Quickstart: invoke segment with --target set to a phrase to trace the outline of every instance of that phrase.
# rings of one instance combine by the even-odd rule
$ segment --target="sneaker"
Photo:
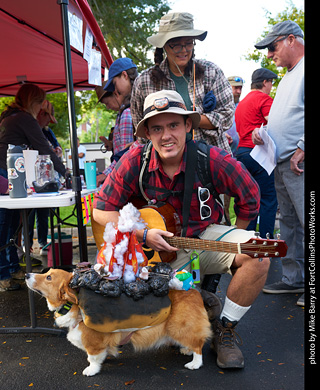
[[[25,280],[25,271],[24,271],[21,269],[14,273],[11,273],[11,275],[12,279],[19,280]]]
[[[49,247],[47,246],[42,246],[44,247],[39,247],[40,251],[40,255],[43,256],[47,256],[48,254]]]
[[[300,287],[296,287],[290,286],[285,283],[281,281],[279,281],[273,284],[263,286],[265,287],[261,290],[265,293],[275,294],[292,293],[304,293],[304,287],[298,288]]]
[[[20,284],[13,281],[13,279],[9,278],[11,279],[0,280],[0,292],[13,291],[19,290],[21,288]]]
[[[37,259],[33,257],[31,257],[32,267],[37,267],[42,265],[42,261]],[[26,262],[25,255],[22,255],[24,256],[20,259],[19,263],[20,267],[25,268],[26,266]]]
[[[303,294],[298,300],[296,304],[299,306],[305,306],[305,294]]]
[[[213,323],[213,327],[214,335],[212,340],[211,347],[217,354],[217,363],[218,367],[223,368],[244,368],[244,358],[242,353],[237,344],[242,345],[242,341],[240,337],[235,330],[235,328],[238,322],[236,321],[229,321],[226,317],[222,317],[222,319],[216,319]]]

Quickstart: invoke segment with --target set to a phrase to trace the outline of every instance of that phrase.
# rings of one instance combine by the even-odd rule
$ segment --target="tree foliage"
[[[297,23],[301,28],[304,32],[304,11],[296,7],[291,0],[290,0],[286,9],[282,12],[278,13],[275,17],[271,17],[271,12],[265,10],[265,15],[268,22],[268,26],[265,30],[257,40],[258,42],[265,38],[272,26],[282,21],[291,20]],[[271,59],[268,59],[265,51],[256,49],[252,52],[245,56],[245,60],[252,60],[256,62],[260,62],[261,67],[267,68],[274,72],[274,73],[278,74],[278,79],[274,82],[274,87],[278,87],[277,86],[286,72],[286,68],[277,68]]]
[[[108,137],[111,130],[115,123],[117,113],[110,110],[106,110],[105,106],[101,104],[96,104],[97,100],[95,96],[90,95],[89,91],[87,91],[87,100],[83,103],[82,108],[83,113],[81,123],[87,123],[87,132],[81,134],[81,142],[101,142],[98,137],[102,135]],[[92,107],[92,102],[94,104]]]
[[[88,123],[88,133],[84,133],[79,137],[81,142],[99,142],[99,136],[102,135],[107,136],[109,133],[115,121],[116,113],[106,110],[105,106],[101,104],[97,104],[97,97],[95,91],[75,92],[75,100],[76,122],[77,127],[84,123]],[[55,109],[55,117],[59,123],[56,124],[50,124],[51,129],[53,130],[63,148],[70,148],[67,96],[67,93],[57,93],[55,94],[48,94],[47,98],[53,105]]]
[[[115,59],[121,57],[130,57],[136,64],[140,70],[150,66],[150,59],[148,59],[148,53],[152,46],[147,42],[147,38],[155,33],[155,27],[162,16],[170,10],[167,0],[128,0],[123,2],[116,0],[88,0],[93,13],[98,23],[110,50]]]

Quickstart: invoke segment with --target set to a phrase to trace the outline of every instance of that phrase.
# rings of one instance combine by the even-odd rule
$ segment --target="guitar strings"
[[[209,251],[216,252],[223,251],[234,253],[238,253],[238,244],[236,243],[225,242],[210,240],[205,240],[190,238],[170,237],[166,237],[165,240],[171,245],[175,245],[175,243],[178,243],[178,248],[180,242],[181,247],[185,247],[187,242],[189,246],[196,246],[196,249],[212,249]],[[267,252],[271,254],[279,252],[280,248],[274,245],[269,245],[246,243],[240,243],[242,249],[248,253]],[[216,248],[209,248],[214,244]]]

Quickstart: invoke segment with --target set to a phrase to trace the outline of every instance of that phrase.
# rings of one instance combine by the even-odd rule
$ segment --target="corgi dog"
[[[191,370],[199,369],[203,365],[202,350],[204,343],[212,337],[211,326],[200,293],[196,290],[192,289],[188,291],[180,290],[169,290],[169,296],[171,303],[171,310],[166,320],[160,324],[146,328],[133,331],[121,331],[104,333],[85,326],[80,308],[76,291],[69,287],[73,274],[60,269],[51,269],[45,274],[26,273],[26,281],[28,288],[45,297],[49,310],[55,312],[55,322],[58,327],[64,327],[68,328],[67,338],[72,344],[86,352],[89,365],[83,371],[83,375],[90,376],[98,374],[107,355],[118,356],[118,346],[130,342],[137,351],[158,348],[163,345],[178,345],[182,354],[193,355],[193,360],[184,366]],[[63,310],[67,305],[67,310]]]

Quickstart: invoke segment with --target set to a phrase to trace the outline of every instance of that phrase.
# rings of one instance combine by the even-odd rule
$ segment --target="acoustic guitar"
[[[287,249],[287,245],[284,240],[266,239],[258,237],[254,237],[245,243],[233,243],[221,241],[217,241],[183,237],[178,237],[181,233],[181,224],[180,219],[174,208],[169,204],[164,203],[151,206],[149,205],[139,210],[142,218],[150,229],[155,228],[168,231],[174,233],[174,237],[163,237],[170,245],[182,249],[196,249],[208,251],[221,252],[240,254],[246,254],[253,258],[270,257],[282,257],[286,255]],[[149,261],[149,263],[153,261],[171,262],[176,259],[176,252],[157,252],[147,246],[143,246],[144,251]]]

